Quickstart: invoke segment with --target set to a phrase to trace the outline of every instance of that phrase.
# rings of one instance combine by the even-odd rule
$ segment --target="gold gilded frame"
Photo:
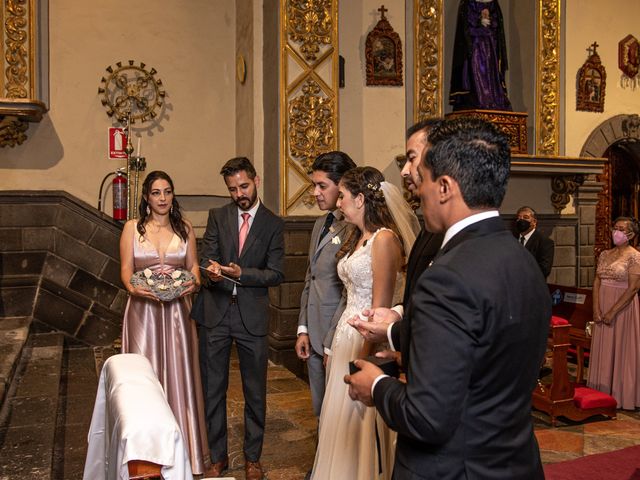
[[[443,0],[414,0],[414,43],[413,47],[414,63],[414,121],[418,121],[430,117],[442,117],[443,105],[443,45],[444,27]]]
[[[561,0],[537,0],[537,57],[535,130],[536,134],[535,153],[541,155],[559,155],[559,128],[558,124],[559,112],[560,78],[560,22]],[[415,74],[414,89],[414,117],[416,121],[427,117],[442,116],[444,102],[443,95],[443,37],[444,33],[443,0],[414,0],[414,70]]]
[[[37,34],[42,27],[38,22],[41,6],[39,0],[0,0],[0,22],[2,29],[0,48],[0,147],[14,147],[23,143],[27,137],[28,122],[39,122],[48,108],[41,97],[45,94],[38,90],[45,72],[38,71],[38,57],[44,55],[48,55],[48,52],[41,52]]]
[[[308,175],[309,168],[318,154],[338,149],[338,0],[317,0],[310,2],[303,0],[280,0],[280,130],[281,134],[280,171],[280,215],[306,215],[315,201],[308,193],[312,183]],[[289,180],[292,175],[300,185],[296,189]],[[290,62],[294,68],[289,69]],[[296,75],[294,69],[300,70]]]

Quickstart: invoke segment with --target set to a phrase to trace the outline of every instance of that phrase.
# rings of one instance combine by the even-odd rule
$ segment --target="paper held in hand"
[[[242,285],[242,283],[236,279],[233,278],[227,275],[222,272],[221,271],[219,275],[225,279],[230,281],[235,284],[240,285]],[[199,268],[205,272],[209,272],[205,267],[199,266]]]

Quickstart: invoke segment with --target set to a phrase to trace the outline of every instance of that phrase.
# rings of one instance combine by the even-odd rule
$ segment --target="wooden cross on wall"
[[[377,10],[381,13],[381,19],[386,19],[385,12],[388,12],[388,9],[385,8],[384,5],[380,5],[382,6]]]

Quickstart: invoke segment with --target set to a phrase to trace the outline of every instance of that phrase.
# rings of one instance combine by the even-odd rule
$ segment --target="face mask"
[[[619,246],[624,244],[628,242],[628,238],[625,232],[618,230],[613,230],[612,235],[613,243],[617,246]]]
[[[519,233],[525,232],[526,231],[530,228],[531,222],[527,220],[523,219],[517,219],[516,224],[516,228]]]

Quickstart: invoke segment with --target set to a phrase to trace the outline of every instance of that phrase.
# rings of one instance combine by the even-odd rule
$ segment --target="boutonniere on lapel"
[[[331,239],[332,244],[340,244],[341,242],[341,240],[339,236],[336,236]]]

